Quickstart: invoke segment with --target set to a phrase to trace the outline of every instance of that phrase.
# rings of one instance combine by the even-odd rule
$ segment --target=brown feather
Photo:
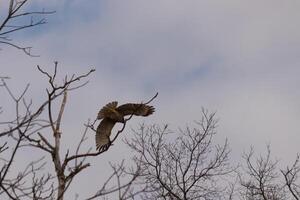
[[[97,119],[102,119],[106,117],[113,116],[116,111],[115,111],[117,107],[118,102],[116,101],[112,101],[114,102],[111,102],[105,105],[98,113]]]
[[[111,132],[113,128],[116,123],[117,122],[108,118],[104,118],[100,123],[97,128],[96,133],[96,149],[100,150],[102,147],[108,144],[109,144],[110,140],[109,138],[111,134]]]
[[[125,116],[128,115],[145,116],[151,115],[154,111],[155,110],[153,106],[145,105],[146,104],[141,104],[127,103],[129,104],[124,104],[116,108],[116,112],[117,110],[121,115]]]

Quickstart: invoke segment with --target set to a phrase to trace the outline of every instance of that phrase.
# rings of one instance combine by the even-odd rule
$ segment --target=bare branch
[[[132,192],[135,181],[136,181],[140,174],[140,170],[139,166],[136,166],[136,168],[133,172],[129,173],[125,170],[124,159],[119,165],[115,165],[111,164],[110,165],[113,170],[113,172],[106,180],[100,189],[92,196],[86,199],[86,200],[99,199],[99,197],[104,197],[110,194],[118,192],[118,199],[120,200],[124,200],[132,198],[138,194],[146,190],[143,188],[137,191],[133,192]],[[113,186],[109,186],[114,178],[117,180],[117,184],[113,184]],[[124,180],[122,179],[129,179],[124,182],[123,184]]]
[[[28,0],[10,0],[9,3],[8,12],[6,16],[0,24],[0,44],[11,46],[17,49],[21,50],[27,55],[35,57],[38,55],[34,55],[30,52],[32,47],[23,47],[20,45],[13,43],[11,39],[9,39],[9,35],[12,33],[26,29],[42,25],[46,23],[46,20],[43,16],[55,13],[55,11],[31,11],[23,12],[21,11],[23,7],[27,4]],[[25,23],[21,25],[13,25],[17,22],[17,19],[22,19],[24,22],[27,18],[28,16],[28,23]],[[37,18],[35,21],[33,17]]]

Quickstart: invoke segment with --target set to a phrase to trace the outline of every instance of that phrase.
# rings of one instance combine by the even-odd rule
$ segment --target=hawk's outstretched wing
[[[105,147],[110,144],[110,140],[109,138],[111,134],[111,132],[113,128],[116,123],[117,122],[108,118],[104,118],[100,123],[97,128],[96,133],[96,148],[97,150],[101,150],[101,148]]]
[[[120,114],[124,116],[128,115],[145,116],[151,115],[155,110],[153,106],[151,106],[144,104],[126,103],[128,104],[124,104],[116,108],[116,111],[120,113]]]

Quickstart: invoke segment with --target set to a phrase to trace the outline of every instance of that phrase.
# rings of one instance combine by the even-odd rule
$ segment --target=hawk
[[[134,103],[129,103],[118,106],[117,107],[118,103],[119,102],[115,101],[109,103],[102,108],[98,113],[97,119],[102,120],[98,126],[96,132],[96,148],[97,150],[106,149],[109,147],[110,143],[110,138],[111,132],[114,126],[117,122],[122,123],[126,122],[125,121],[124,117],[129,115],[144,116],[148,116],[152,114],[155,110],[153,106],[150,106],[142,103],[138,104]]]

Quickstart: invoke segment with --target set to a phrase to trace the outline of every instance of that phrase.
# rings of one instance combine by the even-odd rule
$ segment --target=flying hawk
[[[155,110],[153,106],[150,106],[142,103],[138,104],[134,103],[128,103],[117,107],[118,103],[117,101],[113,101],[115,102],[111,102],[106,105],[100,110],[98,114],[97,119],[102,120],[98,126],[96,132],[96,148],[97,150],[106,149],[109,147],[110,143],[110,138],[111,132],[114,126],[117,122],[124,123],[125,121],[124,117],[129,115],[144,116],[148,116],[152,114]]]

